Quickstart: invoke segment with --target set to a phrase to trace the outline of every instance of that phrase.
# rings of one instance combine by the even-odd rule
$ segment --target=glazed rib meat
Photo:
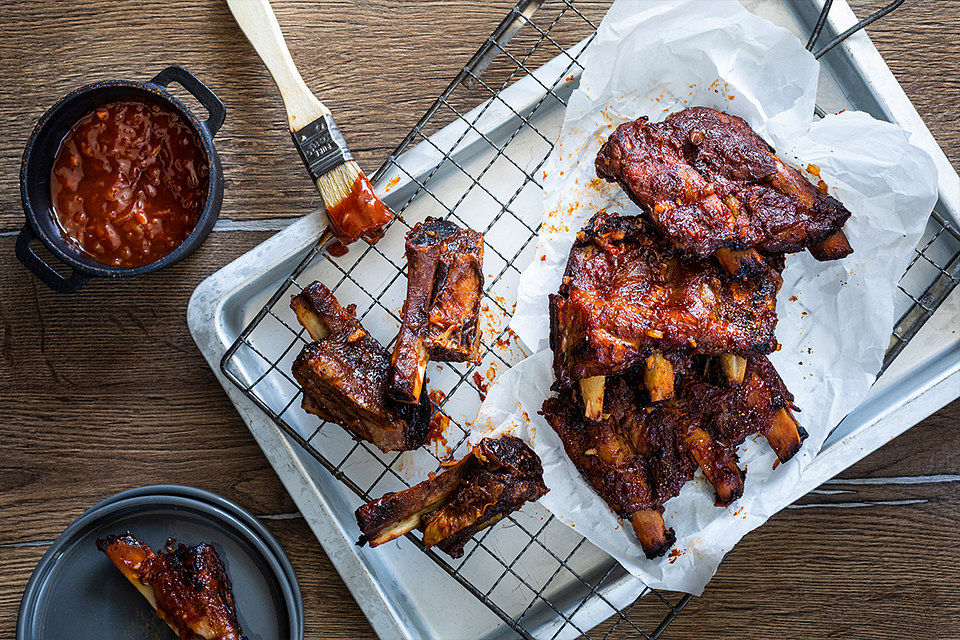
[[[743,356],[769,353],[775,349],[776,295],[781,283],[782,260],[777,257],[763,258],[763,270],[746,279],[733,278],[711,258],[699,258],[672,249],[646,220],[640,217],[600,213],[593,217],[575,239],[559,293],[550,297],[550,339],[558,385],[568,388],[581,379],[612,375],[645,363],[654,377],[670,363],[661,354],[695,352],[713,355],[728,353]]]
[[[783,163],[743,119],[706,107],[694,107],[672,114],[661,123],[650,123],[645,117],[620,125],[601,148],[595,162],[598,176],[612,182],[618,182],[677,248],[705,257],[720,249],[738,251],[754,248],[765,253],[797,252],[807,248],[819,260],[838,259],[852,252],[841,228],[851,213],[837,200],[821,192],[794,169]]]
[[[213,547],[204,543],[191,548],[168,539],[164,552],[154,553],[146,544],[128,532],[123,534],[105,536],[97,540],[97,546],[150,603],[160,618],[183,640],[245,640],[238,621],[232,586],[221,559]]]
[[[291,300],[291,306],[314,341],[304,347],[293,364],[293,375],[304,390],[302,408],[324,420],[340,424],[357,438],[369,441],[384,451],[416,449],[427,440],[431,407],[426,393],[414,404],[399,403],[388,396],[390,361],[389,352],[363,328],[357,319],[354,305],[344,309],[329,290],[322,283],[314,282]]]
[[[404,491],[386,494],[380,498],[362,506],[356,512],[357,522],[363,534],[359,543],[368,542],[373,548],[417,528],[423,531],[423,540],[426,547],[436,546],[452,557],[457,558],[463,554],[464,545],[473,535],[521,507],[525,502],[537,500],[549,491],[542,481],[542,467],[539,457],[519,438],[507,435],[482,440],[462,459],[447,466],[434,476]]]
[[[571,461],[616,514],[630,520],[648,558],[660,557],[675,541],[674,531],[666,528],[662,516],[664,503],[677,494],[699,467],[715,490],[717,505],[728,505],[743,494],[744,472],[739,469],[736,448],[749,435],[760,432],[769,440],[780,460],[786,461],[796,453],[806,433],[798,426],[790,411],[792,398],[766,356],[753,356],[747,362],[742,383],[728,381],[713,357],[687,356],[674,358],[673,367],[677,377],[675,397],[650,405],[634,372],[613,377],[607,381],[600,420],[585,420],[582,400],[573,389],[562,389],[558,397],[548,399],[543,406],[543,415],[558,434]]]
[[[442,219],[427,217],[406,235],[406,255],[408,266],[407,294],[402,313],[402,323],[393,354],[391,380],[392,395],[401,402],[417,402],[421,396],[425,367],[429,360],[452,362],[479,362],[479,316],[482,285],[482,266],[483,240],[481,234],[469,229],[462,229],[453,223]]]

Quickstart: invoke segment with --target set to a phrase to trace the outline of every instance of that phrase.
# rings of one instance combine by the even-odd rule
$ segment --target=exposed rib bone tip
[[[599,420],[602,416],[605,384],[605,376],[594,376],[592,377],[584,378],[580,380],[580,388],[585,410],[585,417],[590,420]]]

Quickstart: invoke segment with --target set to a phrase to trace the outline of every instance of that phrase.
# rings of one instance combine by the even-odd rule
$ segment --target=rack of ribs
[[[675,247],[702,257],[714,254],[730,272],[746,275],[759,260],[757,253],[789,253],[809,249],[817,260],[839,259],[853,252],[841,228],[851,214],[840,202],[817,189],[797,171],[780,160],[771,148],[740,118],[706,107],[691,107],[670,115],[663,122],[650,123],[646,117],[620,125],[602,146],[596,158],[597,176],[620,184]]]
[[[663,555],[675,541],[674,532],[666,527],[662,515],[664,502],[677,495],[698,467],[715,490],[716,505],[727,505],[738,499],[743,493],[744,472],[738,466],[736,449],[750,434],[761,433],[766,437],[782,462],[790,459],[798,450],[806,433],[791,414],[792,396],[765,355],[748,358],[742,382],[733,385],[715,358],[698,355],[674,358],[673,366],[677,379],[674,397],[652,405],[642,389],[642,372],[635,370],[608,379],[599,420],[585,419],[582,402],[572,389],[561,389],[559,396],[546,400],[542,413],[562,440],[567,455],[593,488],[618,516],[629,519],[648,559]]]
[[[539,457],[519,438],[507,435],[497,438],[484,438],[461,460],[446,464],[439,473],[404,491],[387,494],[360,507],[356,512],[357,521],[362,533],[359,544],[369,543],[372,548],[418,528],[423,532],[423,541],[426,547],[436,546],[455,559],[462,556],[465,543],[479,531],[492,525],[527,502],[537,500],[548,492],[542,478],[543,471]]]
[[[402,322],[393,353],[390,383],[392,396],[401,402],[416,403],[421,397],[425,368],[429,360],[448,362],[479,362],[479,316],[483,277],[482,271],[483,237],[478,233],[442,219],[427,217],[406,235],[407,281],[406,299],[402,311]]]
[[[207,640],[245,640],[238,621],[232,586],[221,559],[213,547],[204,542],[192,548],[168,539],[163,552],[155,553],[143,542],[128,532],[120,535],[109,535],[97,539],[97,546],[149,602],[161,619],[182,639],[201,638]]]
[[[399,403],[388,396],[390,353],[362,327],[355,314],[355,304],[344,309],[326,286],[315,281],[291,300],[291,306],[313,340],[303,348],[293,364],[292,373],[303,389],[302,408],[326,421],[338,423],[358,438],[371,442],[383,451],[410,450],[420,447],[427,439],[430,415],[430,404],[426,393],[414,404]]]
[[[724,356],[723,360],[743,365],[747,356],[775,351],[776,295],[782,282],[780,275],[783,263],[781,256],[763,257],[761,267],[750,279],[735,279],[710,258],[700,258],[676,250],[643,217],[598,213],[575,238],[559,293],[550,297],[550,343],[554,353],[554,368],[559,388],[568,388],[579,382],[584,395],[596,400],[587,404],[588,414],[596,417],[602,400],[604,378],[640,366],[646,371],[640,382],[645,383],[653,401],[671,397],[674,376],[670,369],[674,358],[691,352]]]

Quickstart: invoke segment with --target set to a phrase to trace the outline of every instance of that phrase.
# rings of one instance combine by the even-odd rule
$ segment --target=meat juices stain
[[[608,183],[604,180],[598,177],[593,177],[587,184],[587,186],[599,192],[605,188]]]
[[[446,456],[452,452],[445,434],[445,432],[450,422],[450,418],[437,410],[431,418],[429,425],[427,442],[436,443],[447,448]],[[436,389],[431,389],[428,393],[430,400],[437,406],[443,403],[446,398],[446,393]]]
[[[508,327],[502,336],[496,340],[496,346],[502,349],[506,349],[512,346],[510,341],[514,341],[519,337],[513,330]]]
[[[430,420],[427,441],[430,443],[436,443],[449,449],[448,441],[445,435],[445,432],[450,422],[450,418],[439,411],[437,411]]]
[[[398,176],[391,179],[386,186],[385,190],[388,191],[395,187],[399,182],[400,181],[400,177]]]
[[[485,400],[488,390],[488,384],[478,371],[474,371],[472,379],[476,387],[480,394],[481,400]]]
[[[791,302],[796,302],[798,298],[795,296],[791,296],[787,299]]]
[[[675,548],[669,551],[668,558],[671,565],[682,555],[682,550]]]

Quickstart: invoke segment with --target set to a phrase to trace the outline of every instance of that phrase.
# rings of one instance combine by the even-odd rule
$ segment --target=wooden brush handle
[[[268,0],[228,0],[228,5],[236,21],[267,67],[279,89],[285,105],[290,130],[294,132],[330,112],[312,93],[306,85],[297,69],[285,43],[280,27]]]

